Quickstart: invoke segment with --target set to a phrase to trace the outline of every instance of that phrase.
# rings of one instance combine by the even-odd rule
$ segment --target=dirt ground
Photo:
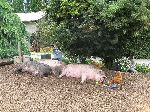
[[[123,74],[124,80],[124,84],[121,91],[118,89],[109,91],[106,89],[96,85],[94,81],[88,81],[84,84],[80,84],[80,79],[70,78],[64,77],[60,79],[55,76],[51,76],[43,78],[37,77],[33,77],[27,74],[14,74],[13,69],[16,65],[9,65],[0,67],[0,112],[150,112],[150,76],[137,75],[133,74]],[[113,75],[113,71],[107,71],[107,76],[110,77]]]

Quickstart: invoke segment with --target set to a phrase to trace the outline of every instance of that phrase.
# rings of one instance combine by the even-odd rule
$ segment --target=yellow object
[[[98,83],[100,82],[96,81],[96,85],[100,84]]]
[[[150,67],[148,68],[146,69],[150,71]]]
[[[96,68],[100,69],[104,66],[102,65],[104,64],[100,63],[93,61],[93,63],[92,63]]]
[[[45,48],[40,48],[40,52],[53,52],[53,48],[51,47],[43,47]]]

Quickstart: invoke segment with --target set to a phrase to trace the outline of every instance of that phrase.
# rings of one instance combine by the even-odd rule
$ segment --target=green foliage
[[[135,58],[150,58],[150,46],[149,48],[150,42],[150,11],[149,7],[150,5],[149,0],[90,0],[64,0],[60,1],[56,0],[52,0],[49,4],[46,9],[47,15],[45,19],[48,22],[44,22],[40,27],[40,34],[43,39],[47,39],[47,41],[55,43],[62,49],[75,57],[75,55],[90,56],[90,55],[102,57],[107,66],[112,64],[114,60],[120,58],[124,56],[128,57],[129,56],[135,56]]]
[[[28,6],[28,11],[36,12],[41,10],[42,8],[43,10],[43,4],[42,0],[30,0],[30,2]]]
[[[65,62],[63,63],[68,64],[77,63],[77,57],[69,56],[70,55],[65,55],[62,60],[62,62]]]
[[[24,0],[15,0],[11,3],[11,7],[12,6],[14,10],[12,11],[19,13],[20,12],[24,12],[24,4],[23,6],[24,1],[23,3]]]
[[[40,40],[40,42],[41,46],[45,46],[44,47],[48,46],[52,44],[57,44],[57,46],[61,46],[61,50],[67,50],[67,49],[69,46],[71,40],[69,39],[71,39],[71,35],[69,31],[68,29],[67,31],[65,24],[61,23],[63,24],[56,25],[58,24],[55,22],[51,22],[51,24],[47,25],[48,23],[47,21],[43,20],[42,21],[38,26],[39,26],[39,36],[43,38],[38,39]],[[59,38],[56,38],[57,37]],[[64,41],[61,41],[62,40]]]
[[[14,1],[10,0],[6,0],[10,3],[11,7],[15,10],[12,10],[17,13],[22,12],[35,12],[40,11],[45,8],[46,4],[50,1],[48,0],[25,0],[27,1],[21,0],[12,0]]]
[[[116,66],[119,66],[122,72],[126,72],[131,66],[131,62],[128,58],[124,57],[116,60],[115,61],[118,65]]]
[[[137,64],[135,69],[139,72],[144,73],[150,72],[150,69],[148,65],[144,65],[143,63],[143,65],[139,64]]]
[[[0,3],[0,15],[2,12],[2,10],[8,10],[8,11],[12,10],[12,9],[8,3],[7,4],[6,0],[1,0]]]
[[[92,64],[94,62],[90,59],[86,59],[85,62],[85,64]]]
[[[17,50],[18,46],[17,48],[18,41],[21,41],[21,47],[23,52],[21,53],[25,54],[29,52],[28,51],[26,44],[24,43],[25,39],[25,36],[27,36],[27,33],[26,33],[24,24],[21,22],[19,18],[16,14],[12,13],[12,9],[7,2],[3,0],[3,3],[1,0],[0,5],[0,11],[1,9],[0,17],[1,21],[0,19],[0,56],[1,58],[5,58],[12,57],[18,54],[18,48]]]

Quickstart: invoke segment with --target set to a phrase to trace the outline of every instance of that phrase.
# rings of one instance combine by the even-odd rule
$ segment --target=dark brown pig
[[[57,60],[41,60],[38,62],[44,64],[49,65],[52,70],[52,74],[56,75],[60,75],[62,72],[62,70],[65,65],[65,64]]]
[[[28,73],[33,75],[34,76],[42,76],[40,77],[45,76],[49,76],[47,75],[52,74],[52,70],[48,65],[40,63],[33,61],[28,61],[30,62],[21,63],[23,64],[19,65],[15,71],[16,72],[28,72]]]

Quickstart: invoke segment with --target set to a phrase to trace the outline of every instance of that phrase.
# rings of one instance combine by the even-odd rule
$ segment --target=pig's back
[[[68,64],[65,69],[65,73],[68,78],[69,76],[79,78],[83,75],[87,76],[85,77],[89,77],[92,75],[88,76],[91,72],[91,70],[93,67],[93,66],[85,64]]]

